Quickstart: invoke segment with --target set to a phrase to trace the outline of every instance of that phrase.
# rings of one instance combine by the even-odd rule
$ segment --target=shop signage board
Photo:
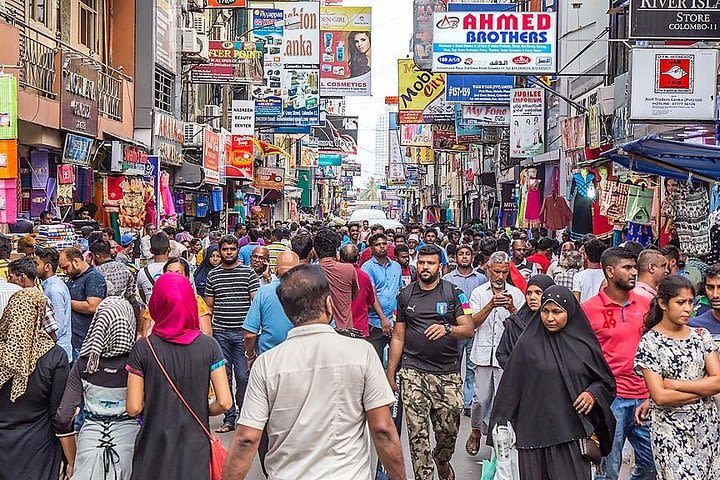
[[[513,89],[511,98],[510,149],[509,156],[513,158],[530,158],[545,152],[544,136],[545,124],[544,90],[537,88]]]
[[[177,18],[179,14],[178,9],[178,0],[155,0],[155,14],[156,18],[155,27],[155,58],[156,62],[171,73],[176,73],[177,67]]]
[[[253,84],[262,84],[264,76],[263,67],[263,50],[264,46],[262,42],[209,40],[208,53],[209,63],[195,66],[192,70],[192,81],[198,83]]]
[[[319,156],[319,146],[317,138],[313,137],[306,137],[301,140],[301,150],[300,167],[312,168],[318,166]]]
[[[446,123],[454,120],[454,113],[453,104],[445,101],[446,76],[441,73],[435,73],[419,69],[411,59],[400,59],[398,63],[398,88],[399,122],[403,124]]]
[[[720,40],[720,4],[715,0],[630,0],[629,38],[636,39],[657,39],[661,40],[674,39]]]
[[[233,100],[231,108],[231,133],[234,135],[241,135],[250,136],[254,135],[255,123],[255,106],[253,100]]]
[[[434,150],[430,147],[408,147],[409,153],[410,162],[414,164],[423,165],[432,165],[434,162]]]
[[[61,129],[89,136],[96,137],[98,132],[98,72],[92,64],[86,63],[84,59],[70,57],[67,52],[63,52],[62,67],[62,82],[60,95],[61,113]]]
[[[510,123],[511,112],[510,106],[494,106],[467,104],[455,106],[459,111],[459,123],[466,125],[495,126],[508,126]]]
[[[148,154],[144,149],[133,145],[124,144],[123,147],[123,160],[121,166],[122,173],[129,175],[136,175],[143,176],[146,174],[148,162]]]
[[[631,51],[630,77],[630,119],[634,121],[655,122],[715,121],[717,108],[716,103],[718,67],[718,53],[716,49],[699,48],[661,49],[657,48],[636,48]]]
[[[425,147],[429,147],[433,146],[433,130],[431,124],[402,124],[400,127],[400,146]]]
[[[205,182],[211,184],[219,184],[220,177],[219,173],[220,161],[220,135],[206,128],[203,133],[203,165],[205,173]]]
[[[207,8],[242,8],[246,7],[246,0],[207,0]]]
[[[273,2],[274,9],[252,9],[253,34],[256,40],[264,43],[264,74],[263,84],[252,89],[256,105],[256,125],[261,126],[286,127],[305,127],[309,125],[320,125],[320,3],[311,1],[298,1],[294,2]]]
[[[226,178],[253,180],[254,154],[254,146],[253,137],[244,135],[231,135],[225,167],[225,174]]]
[[[326,6],[321,8],[321,14],[320,18],[322,50],[320,68],[321,90],[323,95],[334,96],[371,96],[371,7],[354,7]]]
[[[92,138],[85,137],[69,133],[66,136],[62,157],[62,163],[67,163],[87,167],[90,165],[91,153],[93,147],[94,141]]]
[[[17,138],[17,104],[18,98],[17,81],[17,77],[13,75],[0,75],[0,140],[8,140]]]
[[[182,145],[185,141],[183,131],[183,124],[174,117],[166,113],[158,111],[154,111],[153,138],[153,153],[160,157],[161,165],[181,166],[183,161]]]
[[[406,186],[406,178],[404,168],[404,160],[403,149],[400,142],[400,133],[399,126],[391,116],[389,127],[388,152],[388,171],[387,186]]]
[[[500,4],[479,4],[473,5],[479,11],[434,13],[432,57],[433,72],[460,73],[550,74],[557,71],[557,21],[555,12],[521,12],[507,11],[509,6]]]
[[[480,75],[458,74],[448,74],[447,79],[446,96],[448,102],[474,103],[477,104],[498,105],[509,104],[510,100],[510,93],[514,85],[514,77],[510,75]]]
[[[336,116],[326,115],[323,127],[312,127],[312,135],[317,141],[319,152],[323,154],[356,155],[358,151],[357,140],[358,142],[358,117],[346,116]]]
[[[284,185],[284,168],[266,167],[257,167],[255,171],[253,186],[256,188],[263,188],[281,190]]]
[[[449,124],[436,124],[432,125],[433,135],[433,150],[438,151],[457,153],[465,153],[469,152],[469,145],[458,143],[456,134],[455,123]]]

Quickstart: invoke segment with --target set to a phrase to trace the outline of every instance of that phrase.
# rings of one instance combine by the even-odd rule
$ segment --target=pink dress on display
[[[526,226],[530,228],[539,226],[540,222],[540,214],[542,203],[542,193],[540,190],[540,180],[531,178],[529,181],[529,185],[526,202],[525,215]]]

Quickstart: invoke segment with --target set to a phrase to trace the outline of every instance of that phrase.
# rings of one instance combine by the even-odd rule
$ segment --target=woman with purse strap
[[[149,305],[150,313],[155,322],[152,334],[146,339],[139,340],[132,349],[128,363],[128,387],[127,410],[130,415],[142,415],[142,426],[136,443],[132,479],[144,479],[148,478],[182,480],[210,480],[211,442],[208,435],[209,416],[222,414],[233,405],[225,371],[225,361],[217,341],[200,331],[197,305],[192,287],[185,276],[170,272],[161,276],[156,282]],[[208,405],[207,394],[211,381],[217,398]],[[182,441],[183,453],[179,454],[176,447]]]
[[[615,430],[615,419],[610,409],[615,393],[615,379],[604,358],[598,341],[582,309],[572,293],[566,287],[552,286],[543,292],[539,320],[532,321],[523,333],[509,358],[498,389],[491,418],[491,425],[504,425],[509,421],[515,430],[520,476],[522,480],[555,479],[591,480],[591,464],[600,461],[600,455],[609,453]],[[492,445],[492,438],[488,438],[488,444]]]

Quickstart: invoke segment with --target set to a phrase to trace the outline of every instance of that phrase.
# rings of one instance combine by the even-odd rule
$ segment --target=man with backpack
[[[455,475],[450,463],[455,448],[463,405],[462,385],[458,341],[472,336],[475,328],[472,322],[469,301],[466,295],[453,284],[440,278],[442,255],[440,248],[434,245],[426,245],[418,251],[418,281],[402,289],[398,296],[394,330],[390,347],[387,375],[390,384],[397,392],[396,375],[399,369],[401,398],[406,414],[411,455],[415,480],[431,480],[437,464],[439,479],[454,479]],[[431,450],[429,420],[430,417],[437,442],[436,448]]]

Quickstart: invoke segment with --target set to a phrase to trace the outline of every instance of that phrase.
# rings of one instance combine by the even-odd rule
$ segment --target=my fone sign
[[[645,39],[692,39],[715,40],[720,39],[720,0],[630,0],[630,38]]]

